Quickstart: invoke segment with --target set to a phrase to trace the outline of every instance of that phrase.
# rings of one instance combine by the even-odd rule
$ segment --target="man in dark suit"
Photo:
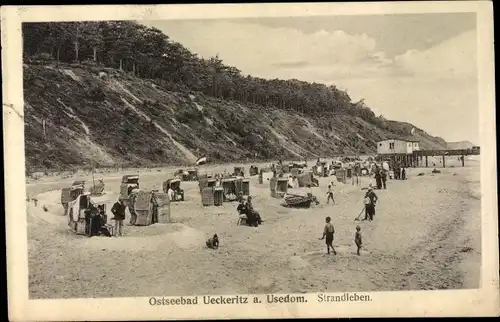
[[[123,201],[123,198],[120,196],[118,200],[113,206],[111,210],[114,216],[115,224],[115,236],[122,236],[123,222],[125,219],[125,212],[126,206]]]

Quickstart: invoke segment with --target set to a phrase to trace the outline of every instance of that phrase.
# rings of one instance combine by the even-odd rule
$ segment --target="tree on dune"
[[[219,99],[236,101],[250,106],[255,105],[286,110],[316,118],[333,118],[348,114],[393,132],[402,132],[401,125],[376,117],[363,100],[353,102],[347,93],[332,85],[328,86],[316,83],[309,83],[297,80],[266,79],[244,75],[236,67],[225,65],[219,54],[205,60],[178,43],[173,41],[159,29],[147,27],[132,21],[102,21],[100,22],[69,22],[27,23],[23,24],[24,49],[24,58],[28,60],[39,60],[43,57],[51,57],[53,61],[67,63],[90,61],[101,66],[115,68],[142,78],[154,79],[171,91],[196,91]]]

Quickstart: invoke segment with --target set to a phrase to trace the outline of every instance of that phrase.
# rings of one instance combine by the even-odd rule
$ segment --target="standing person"
[[[365,220],[367,220],[372,221],[375,214],[375,206],[378,199],[377,195],[374,193],[371,187],[369,187],[367,192],[365,195]]]
[[[388,172],[384,169],[383,168],[381,175],[381,179],[383,187],[383,189],[386,189],[387,173]]]
[[[357,254],[359,257],[360,253],[360,250],[362,246],[362,242],[361,229],[359,225],[357,227],[356,225],[355,242],[355,243],[357,247]]]
[[[364,203],[365,207],[364,208],[365,212],[365,216],[363,220],[369,220],[369,213],[368,206],[370,203],[371,202],[369,196],[368,198],[366,193],[364,199]],[[369,189],[371,189],[371,184],[370,187]]]
[[[151,196],[151,202],[150,200],[153,212],[152,210],[152,223],[158,223],[158,201],[155,195],[153,194],[152,198]]]
[[[326,217],[325,219],[326,225],[325,223],[325,228],[323,231],[323,237],[320,238],[320,240],[325,239],[326,236],[326,249],[328,254],[330,254],[330,248],[331,246],[334,255],[337,255],[337,253],[333,247],[333,235],[335,232],[335,227],[334,229],[332,222],[331,224],[332,219],[330,217]]]
[[[115,236],[122,236],[123,222],[125,218],[125,212],[126,206],[123,201],[123,198],[120,196],[118,200],[113,206],[111,210],[114,216],[115,224]]]
[[[375,172],[375,176],[377,189],[379,189],[379,191],[382,187],[381,173],[381,169],[377,166]]]
[[[328,186],[327,199],[327,204],[329,204],[329,200],[331,199],[334,205],[335,203],[335,201],[333,197],[333,193],[332,186],[330,185]]]
[[[361,174],[361,166],[359,162],[356,162],[354,166],[354,173],[356,177],[360,176]]]
[[[132,193],[129,197],[129,211],[131,215],[129,223],[131,224],[129,225],[135,225],[135,224],[137,220],[137,214],[135,211],[135,202],[137,195],[136,193]]]
[[[406,167],[404,166],[401,171],[401,176],[402,180],[406,180]]]
[[[170,201],[175,201],[175,193],[171,186],[170,185],[167,191],[167,195],[168,195]]]

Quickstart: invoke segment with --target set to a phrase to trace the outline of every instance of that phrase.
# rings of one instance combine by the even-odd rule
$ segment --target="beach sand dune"
[[[29,251],[29,298],[120,297],[162,295],[186,295],[247,293],[363,291],[475,288],[479,286],[480,260],[480,193],[478,161],[470,161],[467,167],[446,168],[439,174],[432,174],[430,169],[411,169],[407,181],[389,181],[387,190],[376,191],[380,199],[374,221],[353,221],[363,208],[364,187],[368,186],[370,178],[363,178],[360,186],[335,182],[335,205],[325,203],[327,186],[334,178],[320,178],[320,187],[311,188],[322,204],[306,209],[291,209],[280,206],[282,200],[270,198],[269,183],[258,184],[256,176],[251,178],[251,191],[256,209],[260,212],[265,222],[258,228],[237,225],[236,203],[226,203],[221,207],[202,207],[197,182],[182,182],[187,201],[171,204],[172,224],[157,224],[146,227],[125,226],[125,236],[121,238],[87,237],[77,236],[69,229],[60,204],[60,191],[47,191],[46,184],[28,186],[30,195],[38,194],[39,205],[27,204]],[[338,255],[327,255],[324,240],[320,240],[325,216],[330,216],[336,230],[334,242]],[[120,175],[113,179],[105,178],[107,194],[99,198],[99,202],[105,202],[109,209],[118,196]],[[141,188],[160,187],[170,174],[156,173],[141,175]],[[357,256],[354,241],[355,226],[360,225],[364,243],[361,256]],[[207,249],[204,241],[215,233],[220,237],[220,248],[216,250]],[[68,182],[50,184],[60,188]],[[47,205],[48,211],[42,211],[41,204]]]

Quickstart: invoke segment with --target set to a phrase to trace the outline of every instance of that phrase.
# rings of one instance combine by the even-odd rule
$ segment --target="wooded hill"
[[[102,117],[114,117],[122,123],[113,124],[113,130],[100,129],[88,138],[110,157],[97,162],[102,164],[155,162],[176,163],[189,160],[186,153],[169,153],[169,146],[182,150],[178,145],[172,142],[158,148],[162,153],[155,155],[148,153],[126,156],[121,152],[125,147],[111,141],[112,131],[123,131],[123,127],[135,127],[140,132],[148,133],[149,139],[185,141],[184,147],[197,156],[206,154],[218,160],[228,161],[240,158],[309,157],[322,153],[326,156],[336,153],[362,152],[367,153],[376,151],[375,141],[390,136],[408,136],[414,125],[388,120],[374,114],[362,101],[352,102],[348,94],[332,86],[295,80],[270,80],[244,75],[235,67],[225,65],[219,57],[204,59],[169,38],[159,30],[128,21],[107,22],[23,23],[26,116],[37,122],[31,123],[27,120],[26,139],[36,144],[26,146],[27,162],[38,168],[85,164],[91,158],[80,153],[79,157],[44,160],[36,157],[41,144],[49,145],[42,150],[65,151],[70,141],[56,143],[42,140],[43,131],[35,131],[44,120],[49,128],[58,114],[61,124],[74,122],[78,118],[87,127],[103,121]],[[445,148],[446,142],[417,129],[417,138],[422,140],[421,146]],[[217,145],[203,144],[208,131],[226,138]],[[152,133],[141,124],[141,119],[146,120],[157,133]],[[190,129],[186,135],[177,123]],[[154,93],[145,93],[144,88],[151,89],[154,84]],[[129,117],[117,114],[128,110]],[[309,134],[302,133],[305,126]],[[110,142],[103,140],[109,135]],[[81,111],[90,111],[87,116]],[[158,129],[157,124],[167,132]],[[62,150],[60,144],[67,144]]]

